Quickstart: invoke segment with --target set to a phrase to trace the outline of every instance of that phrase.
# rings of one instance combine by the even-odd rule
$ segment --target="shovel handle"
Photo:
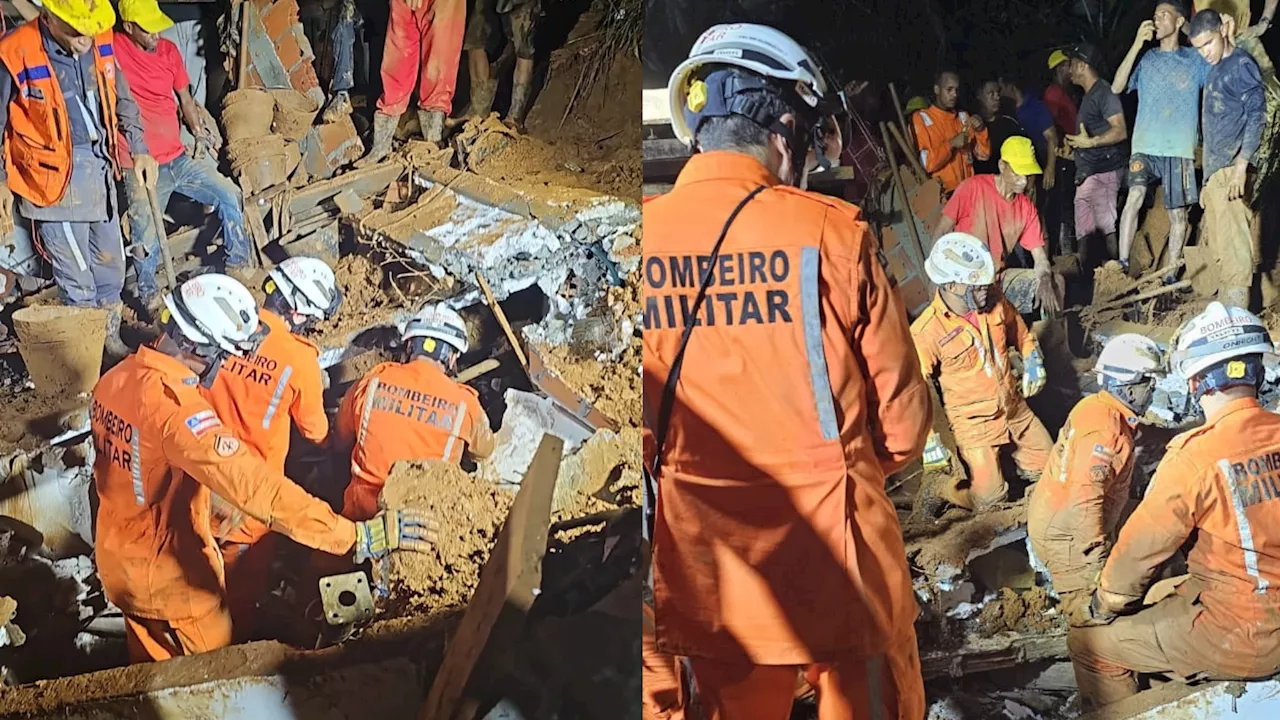
[[[144,189],[147,194],[153,221],[159,241],[159,247],[164,263],[170,291],[176,291],[176,277],[167,243],[167,235],[164,228],[162,212],[154,188],[144,185]]]

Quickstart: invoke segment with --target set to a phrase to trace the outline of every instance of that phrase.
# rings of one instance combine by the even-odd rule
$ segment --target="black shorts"
[[[1180,208],[1199,203],[1199,187],[1196,181],[1194,160],[1187,158],[1133,154],[1130,159],[1127,174],[1127,183],[1129,187],[1139,186],[1148,187],[1161,183],[1164,188],[1164,206],[1168,209]]]

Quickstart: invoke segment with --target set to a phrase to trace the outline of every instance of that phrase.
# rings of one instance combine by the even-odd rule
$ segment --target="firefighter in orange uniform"
[[[735,23],[712,27],[701,36],[670,82],[675,134],[696,149],[670,193],[646,201],[644,376],[646,472],[656,483],[652,555],[656,651],[645,658],[688,657],[699,702],[709,718],[788,718],[801,672],[818,688],[820,718],[924,716],[924,695],[913,624],[918,610],[911,588],[901,533],[883,478],[918,457],[930,422],[930,399],[913,358],[905,311],[857,207],[802,190],[810,146],[826,157],[823,119],[842,110],[837,89],[806,49],[773,28]],[[661,707],[665,701],[646,687],[646,706]]]
[[[1053,439],[1023,399],[1041,391],[1046,379],[1042,356],[1036,340],[1012,306],[991,287],[996,280],[994,263],[986,244],[968,233],[952,232],[938,239],[925,263],[927,275],[939,289],[934,300],[910,327],[925,378],[935,381],[960,454],[969,470],[970,488],[964,491],[956,487],[938,488],[945,501],[979,512],[1005,500],[1009,491],[1000,469],[1000,452],[1011,445],[1013,459],[1024,476],[1033,483],[1045,467]],[[936,432],[931,434],[925,453],[925,468],[941,467],[947,463],[947,452]],[[1024,368],[1021,383],[1010,365],[1010,349],[1020,352]]]
[[[1270,677],[1280,671],[1280,599],[1274,589],[1280,584],[1280,429],[1280,416],[1261,406],[1257,395],[1265,374],[1263,358],[1275,350],[1264,323],[1245,310],[1215,302],[1179,330],[1171,366],[1189,382],[1191,392],[1206,418],[1205,424],[1172,439],[1141,502],[1124,525],[1106,563],[1087,618],[1069,631],[1068,645],[1085,711],[1113,703],[1138,692],[1137,673],[1170,673],[1180,678],[1249,679]],[[1141,602],[1162,564],[1180,548],[1186,548],[1189,577],[1169,596],[1144,609]],[[1138,612],[1117,617],[1133,607]]]
[[[225,426],[276,473],[283,473],[290,440],[291,419],[303,437],[315,444],[324,444],[329,430],[323,402],[323,380],[318,348],[299,335],[336,312],[342,300],[333,270],[322,260],[306,257],[288,258],[272,270],[264,286],[267,301],[259,311],[260,324],[269,331],[258,349],[247,357],[230,357],[222,366],[210,388],[202,392]],[[227,581],[228,597],[238,640],[252,632],[252,609],[264,592],[275,547],[266,524],[238,512],[215,494],[213,501],[214,533],[221,548]]]
[[[225,428],[197,387],[209,384],[227,356],[247,356],[260,340],[257,308],[248,290],[227,275],[207,274],[188,281],[164,298],[163,333],[156,343],[129,356],[102,377],[93,391],[91,419],[95,446],[94,477],[98,496],[96,561],[105,594],[125,615],[128,647],[132,661],[159,660],[216,649],[231,643],[231,621],[226,605],[221,558],[210,529],[210,493],[214,491],[245,513],[302,544],[339,556],[355,550],[355,562],[382,556],[395,549],[426,550],[436,534],[436,521],[412,511],[390,512],[358,524],[334,514],[325,503],[313,497],[266,464]]]
[[[955,72],[947,70],[939,73],[935,79],[933,104],[912,114],[912,122],[917,148],[920,154],[921,164],[929,176],[940,180],[946,193],[952,192],[966,179],[974,175],[973,158],[988,160],[991,151],[988,131],[980,117],[957,109],[959,94],[959,77]]]
[[[1100,391],[1080,401],[1072,410],[1052,450],[1040,482],[1035,484],[1028,510],[1028,536],[1036,556],[1049,571],[1063,611],[1070,616],[1088,602],[1115,537],[1120,513],[1127,502],[1134,465],[1134,438],[1140,420],[1152,401],[1155,382],[1162,367],[1161,349],[1153,340],[1137,334],[1120,334],[1106,342],[1095,366]]]
[[[351,482],[344,493],[343,516],[357,520],[373,517],[378,511],[378,497],[395,462],[402,460],[439,460],[459,463],[465,450],[478,459],[490,456],[494,445],[493,435],[475,389],[451,379],[459,356],[468,350],[466,324],[456,312],[444,305],[429,305],[408,322],[402,336],[407,363],[386,362],[375,367],[344,396],[337,418],[339,447],[345,457],[350,448]]]

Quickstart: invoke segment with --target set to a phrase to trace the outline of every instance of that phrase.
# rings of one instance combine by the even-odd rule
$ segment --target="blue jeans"
[[[336,25],[333,32],[332,51],[334,55],[333,75],[330,85],[331,93],[351,90],[354,86],[354,53],[356,37],[356,29],[359,19],[354,0],[343,0]]]
[[[195,160],[184,154],[160,167],[156,191],[160,210],[164,210],[172,194],[176,192],[206,205],[213,205],[220,217],[227,267],[241,267],[250,263],[250,246],[245,232],[240,189],[229,179],[218,173],[216,166],[206,161]],[[147,193],[131,170],[124,173],[124,180],[129,201],[128,211],[131,243],[136,247],[144,249],[145,256],[135,260],[139,296],[146,300],[158,293],[156,276],[160,258],[158,234],[154,230]]]

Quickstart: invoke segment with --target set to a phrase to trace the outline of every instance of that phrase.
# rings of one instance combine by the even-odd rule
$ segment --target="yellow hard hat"
[[[120,16],[123,21],[134,23],[147,33],[159,33],[171,27],[175,24],[160,8],[157,0],[120,0],[119,5]]]
[[[112,28],[117,18],[109,0],[43,0],[43,7],[83,35],[92,37]]]
[[[1060,64],[1069,59],[1067,55],[1064,51],[1059,49],[1054,51],[1048,58],[1048,65],[1049,69],[1054,69]]]
[[[916,111],[929,107],[929,100],[922,96],[915,96],[906,101],[905,112],[909,114]]]
[[[1006,162],[1016,174],[1025,176],[1042,174],[1042,170],[1036,158],[1034,148],[1030,139],[1022,136],[1012,136],[1005,140],[1000,149],[1000,158]]]

